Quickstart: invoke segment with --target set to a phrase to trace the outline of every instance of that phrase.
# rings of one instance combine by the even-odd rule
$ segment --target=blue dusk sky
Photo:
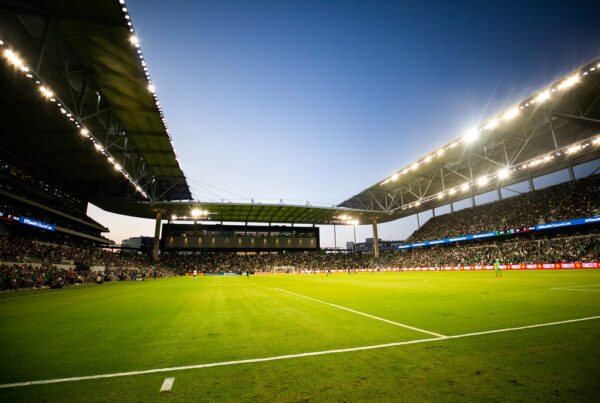
[[[590,60],[600,56],[600,2],[534,2],[252,1],[168,1],[130,0],[126,2],[179,157],[195,199],[274,202],[321,205],[337,204],[462,134],[480,122]],[[127,237],[153,234],[153,221],[119,217],[91,206],[88,213],[112,230],[107,236],[119,243]],[[379,226],[380,239],[404,239],[417,228],[415,216]],[[353,239],[352,228],[337,228],[337,246]],[[322,246],[333,246],[333,233],[330,227],[322,227]],[[372,236],[370,226],[357,227],[357,240]]]

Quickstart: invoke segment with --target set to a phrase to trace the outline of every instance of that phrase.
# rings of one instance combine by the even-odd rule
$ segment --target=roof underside
[[[0,80],[2,132],[2,152],[5,156],[50,174],[55,181],[94,202],[107,198],[145,201],[144,193],[154,200],[190,200],[191,195],[168,135],[155,95],[149,91],[141,53],[130,41],[131,31],[119,0],[94,2],[71,0],[57,2],[37,0],[24,2],[0,0],[0,39],[5,43],[0,50],[12,49],[30,69],[31,78],[4,60],[0,62]],[[43,97],[39,90],[42,85],[52,90],[55,102]],[[78,125],[89,129],[89,137],[81,136]],[[103,147],[100,153],[94,146],[94,141]],[[114,169],[117,162],[123,170]]]
[[[163,219],[175,221],[190,221],[260,223],[334,224],[343,225],[352,225],[353,221],[358,225],[370,224],[375,220],[379,223],[390,221],[396,218],[385,212],[360,209],[321,207],[298,205],[249,203],[218,203],[184,202],[132,203],[126,203],[119,201],[106,200],[105,204],[108,209],[117,213],[145,218],[155,218],[160,210]],[[193,210],[198,210],[200,214],[194,218]]]
[[[584,66],[483,124],[481,128],[465,137],[456,139],[440,149],[432,151],[421,159],[342,203],[343,207],[384,211],[390,213],[396,218],[407,216],[520,182],[588,161],[600,158],[600,59]]]

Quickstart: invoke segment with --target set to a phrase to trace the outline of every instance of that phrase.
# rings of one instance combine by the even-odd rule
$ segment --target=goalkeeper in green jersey
[[[496,258],[494,264],[496,275],[496,277],[502,277],[502,274],[500,270],[500,264],[499,259]]]

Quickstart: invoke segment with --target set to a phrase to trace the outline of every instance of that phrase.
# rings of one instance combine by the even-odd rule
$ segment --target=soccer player
[[[198,270],[194,269],[193,274],[193,279],[196,280],[197,278],[197,271]]]
[[[502,277],[502,275],[500,269],[500,263],[498,258],[496,258],[495,261],[494,265],[495,267],[496,277]]]

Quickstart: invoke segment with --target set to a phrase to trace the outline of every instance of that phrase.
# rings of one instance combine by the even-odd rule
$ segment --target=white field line
[[[160,392],[164,392],[169,391],[171,390],[175,379],[176,378],[173,377],[169,378],[165,378],[165,379],[161,387]]]
[[[322,351],[260,358],[192,365],[175,367],[144,370],[85,376],[53,379],[32,381],[4,384],[0,384],[0,389],[37,385],[89,380],[118,377],[187,370],[223,366],[262,362],[323,355],[376,349],[451,339],[455,339],[489,334],[507,332],[540,327],[544,327],[577,322],[600,319],[600,316],[589,317],[524,326],[511,328],[499,329],[451,336],[431,338],[384,344]]]
[[[34,297],[64,293],[71,292],[87,290],[110,287],[109,285],[98,285],[100,286],[78,288],[67,290],[51,292],[37,293],[27,295],[11,297],[1,298],[0,296],[0,301],[24,298]]]
[[[557,290],[580,291],[585,291],[600,292],[600,290],[586,289],[583,287],[595,287],[600,286],[600,284],[588,284],[586,285],[578,285],[563,287],[558,287],[552,288],[550,289]]]
[[[361,315],[388,323],[398,326],[410,329],[416,331],[428,334],[441,338],[447,337],[441,334],[437,333],[414,327],[385,319],[351,309],[313,298],[282,289],[278,288],[274,289],[281,291],[300,297],[331,306]]]

